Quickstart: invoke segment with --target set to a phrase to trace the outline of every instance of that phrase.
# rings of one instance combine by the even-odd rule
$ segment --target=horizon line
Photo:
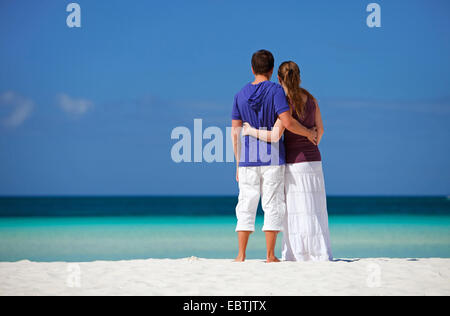
[[[200,195],[182,195],[184,194],[177,195],[163,194],[157,195],[147,194],[149,195],[141,194],[132,195],[120,194],[74,194],[60,195],[56,194],[42,195],[39,194],[35,195],[0,195],[0,199],[9,198],[231,198],[229,197],[237,198],[237,195],[216,195],[212,194]],[[450,199],[450,195],[440,194],[426,194],[422,195],[416,194],[394,194],[390,195],[384,194],[347,194],[349,195],[341,194],[327,194],[327,198],[343,197],[347,198],[351,197],[356,198],[422,198],[445,198]]]

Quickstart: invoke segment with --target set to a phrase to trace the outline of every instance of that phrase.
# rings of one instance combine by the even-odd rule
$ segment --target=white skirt
[[[282,259],[288,261],[325,261],[332,260],[332,256],[329,233],[327,208],[325,188],[322,167],[322,163],[320,162],[307,162],[291,164],[286,164],[285,183],[286,203],[287,213],[284,220],[283,231]]]

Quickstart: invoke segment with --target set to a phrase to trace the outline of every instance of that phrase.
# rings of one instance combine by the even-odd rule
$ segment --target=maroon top
[[[284,139],[286,154],[286,163],[295,163],[317,161],[321,161],[321,155],[318,147],[311,142],[305,137],[300,135],[295,134],[285,129],[284,135]],[[315,117],[316,107],[315,103],[313,99],[308,97],[306,104],[304,119],[300,119],[294,110],[292,114],[294,118],[307,128],[313,128],[315,125]]]

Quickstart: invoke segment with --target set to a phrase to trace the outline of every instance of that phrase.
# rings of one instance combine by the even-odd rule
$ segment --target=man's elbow
[[[293,120],[289,120],[291,119],[287,120],[284,122],[283,123],[284,126],[287,130],[292,131],[293,127],[294,129],[294,124]]]
[[[231,135],[232,139],[237,139],[239,137],[241,130],[241,128],[236,127],[232,127],[231,131]]]

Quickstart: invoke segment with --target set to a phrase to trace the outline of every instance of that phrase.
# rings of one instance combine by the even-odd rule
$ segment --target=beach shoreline
[[[249,260],[243,263],[235,263],[230,259],[205,259],[192,257],[181,259],[157,259],[114,261],[100,261],[73,263],[67,262],[33,262],[26,260],[15,262],[0,262],[0,295],[137,295],[214,296],[261,296],[334,295],[450,295],[450,259],[434,258],[406,259],[382,258],[348,259],[338,259],[332,262],[287,262],[268,264],[262,260]]]

